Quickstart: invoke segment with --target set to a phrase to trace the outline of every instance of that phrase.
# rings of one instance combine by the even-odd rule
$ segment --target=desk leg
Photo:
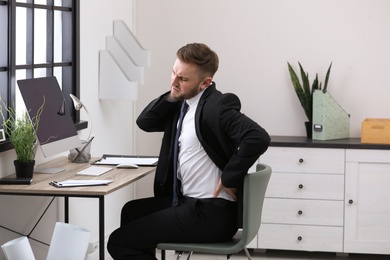
[[[105,205],[104,196],[100,196],[99,199],[99,258],[100,260],[104,260],[105,252]],[[69,223],[69,197],[65,195],[64,199],[65,223]]]
[[[99,259],[104,260],[105,252],[105,209],[105,205],[104,196],[100,196],[99,199]]]
[[[68,196],[64,196],[64,221],[65,223],[69,223],[69,198]]]

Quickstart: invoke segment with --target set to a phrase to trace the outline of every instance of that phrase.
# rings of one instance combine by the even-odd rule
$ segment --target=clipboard
[[[120,155],[104,154],[100,159],[95,161],[90,164],[93,165],[113,165],[115,166],[123,164],[126,165],[126,164],[131,165],[131,164],[141,166],[156,166],[158,162],[158,156],[146,156],[124,155]]]
[[[74,187],[89,186],[98,186],[107,185],[112,182],[114,181],[112,180],[68,180],[60,182],[54,181],[53,181],[49,183],[51,185],[58,188]]]

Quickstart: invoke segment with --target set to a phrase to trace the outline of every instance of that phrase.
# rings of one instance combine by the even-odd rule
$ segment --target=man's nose
[[[171,85],[176,86],[178,85],[178,77],[176,76],[172,76],[171,81]]]

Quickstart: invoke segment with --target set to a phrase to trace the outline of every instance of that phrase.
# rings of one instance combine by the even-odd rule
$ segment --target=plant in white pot
[[[316,76],[310,88],[310,84],[309,77],[307,72],[305,72],[301,64],[298,62],[300,69],[300,73],[302,81],[302,85],[297,75],[291,65],[287,61],[290,76],[294,89],[308,119],[308,122],[305,122],[306,126],[307,133],[307,137],[311,138],[312,128],[313,106],[313,94],[315,90],[321,90],[326,94],[330,71],[333,63],[331,63],[326,74],[324,86],[322,90],[322,84],[318,79],[318,73]]]
[[[45,101],[45,97],[43,97],[43,103],[33,118],[30,118],[28,112],[24,111],[18,116],[15,109],[6,105],[3,99],[0,97],[2,104],[0,107],[0,111],[3,121],[3,128],[7,137],[13,146],[17,155],[17,159],[14,161],[17,178],[32,178],[35,161],[35,155],[37,142],[36,141],[36,133],[38,129],[41,114],[42,114]],[[6,116],[8,113],[8,119]]]

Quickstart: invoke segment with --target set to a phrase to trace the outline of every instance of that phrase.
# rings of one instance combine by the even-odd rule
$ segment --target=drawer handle
[[[303,240],[302,239],[301,235],[300,237],[299,235],[297,239],[299,240],[297,241],[299,241]]]
[[[349,201],[349,204],[353,204],[353,200],[351,198]]]
[[[302,215],[303,213],[302,209],[301,211],[300,209],[298,212],[299,215]]]
[[[299,163],[303,163],[304,161],[301,157],[299,160]]]
[[[301,184],[299,184],[299,189],[303,189],[303,185]]]

